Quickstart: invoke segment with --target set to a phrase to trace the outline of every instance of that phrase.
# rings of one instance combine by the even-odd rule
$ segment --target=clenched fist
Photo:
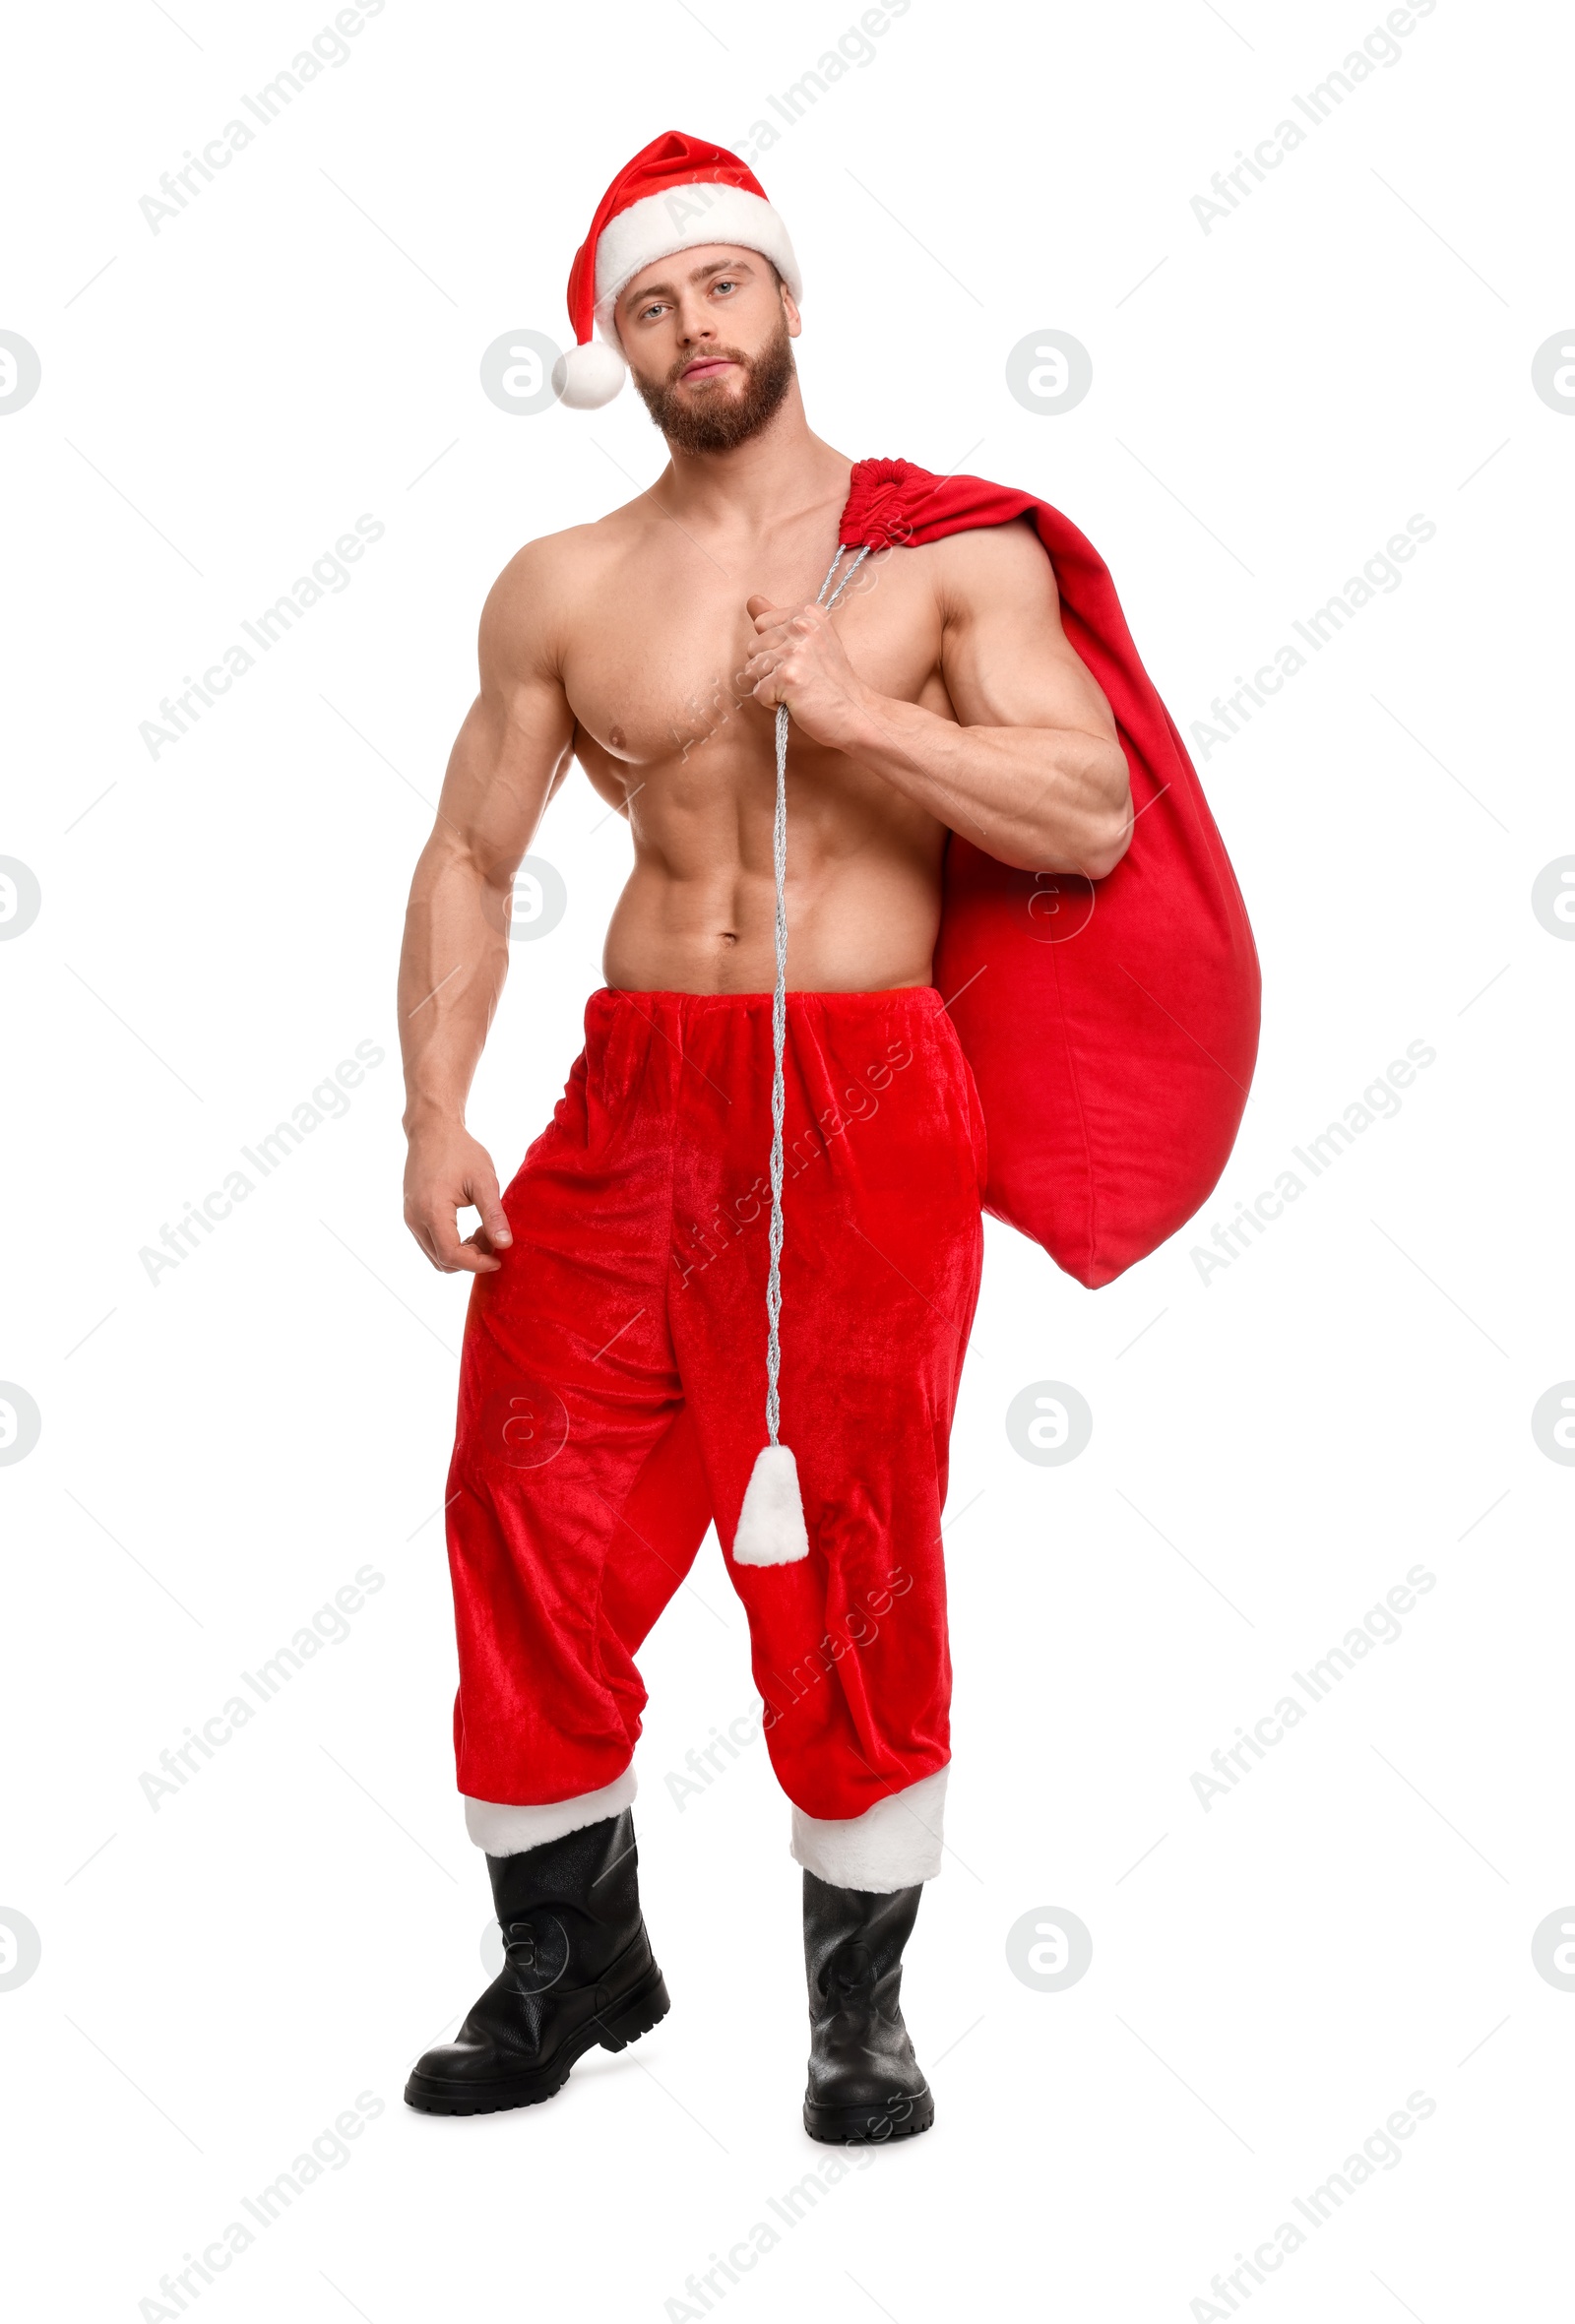
[[[752,596],[745,605],[756,630],[757,646],[739,680],[765,708],[786,704],[795,724],[811,739],[829,747],[847,749],[865,721],[872,694],[854,673],[829,612],[809,602],[792,607],[774,607],[766,597]]]

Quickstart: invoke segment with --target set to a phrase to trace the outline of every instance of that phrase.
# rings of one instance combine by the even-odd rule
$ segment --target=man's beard
[[[674,450],[691,455],[723,453],[740,446],[766,426],[783,403],[795,370],[786,317],[777,335],[754,358],[735,348],[721,347],[707,351],[740,366],[746,377],[741,393],[700,391],[681,398],[677,383],[694,354],[683,357],[664,382],[651,386],[634,374],[636,387],[655,424]]]

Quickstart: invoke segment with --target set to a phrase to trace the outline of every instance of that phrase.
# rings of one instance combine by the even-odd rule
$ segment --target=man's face
[[[676,450],[697,454],[728,451],[760,431],[781,406],[794,374],[790,343],[800,330],[797,308],[765,257],[735,246],[712,245],[682,252],[644,269],[619,297],[615,311],[616,327],[638,391],[657,426]]]

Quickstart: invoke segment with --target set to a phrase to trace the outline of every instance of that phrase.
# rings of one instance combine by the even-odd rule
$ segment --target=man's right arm
[[[410,897],[399,974],[399,1015],[407,1093],[405,1219],[427,1257],[443,1272],[495,1270],[510,1239],[492,1161],[465,1127],[465,1102],[507,974],[513,876],[570,762],[575,723],[558,671],[553,598],[561,598],[561,549],[542,541],[523,550],[495,584],[482,612],[479,640],[479,690],[451,752],[433,832],[417,863]],[[456,1214],[469,1205],[480,1212],[480,1227],[461,1242]]]

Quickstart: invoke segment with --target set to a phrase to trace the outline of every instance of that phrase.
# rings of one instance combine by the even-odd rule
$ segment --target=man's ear
[[[801,316],[791,293],[784,282],[779,286],[789,338],[794,339],[801,335]]]

